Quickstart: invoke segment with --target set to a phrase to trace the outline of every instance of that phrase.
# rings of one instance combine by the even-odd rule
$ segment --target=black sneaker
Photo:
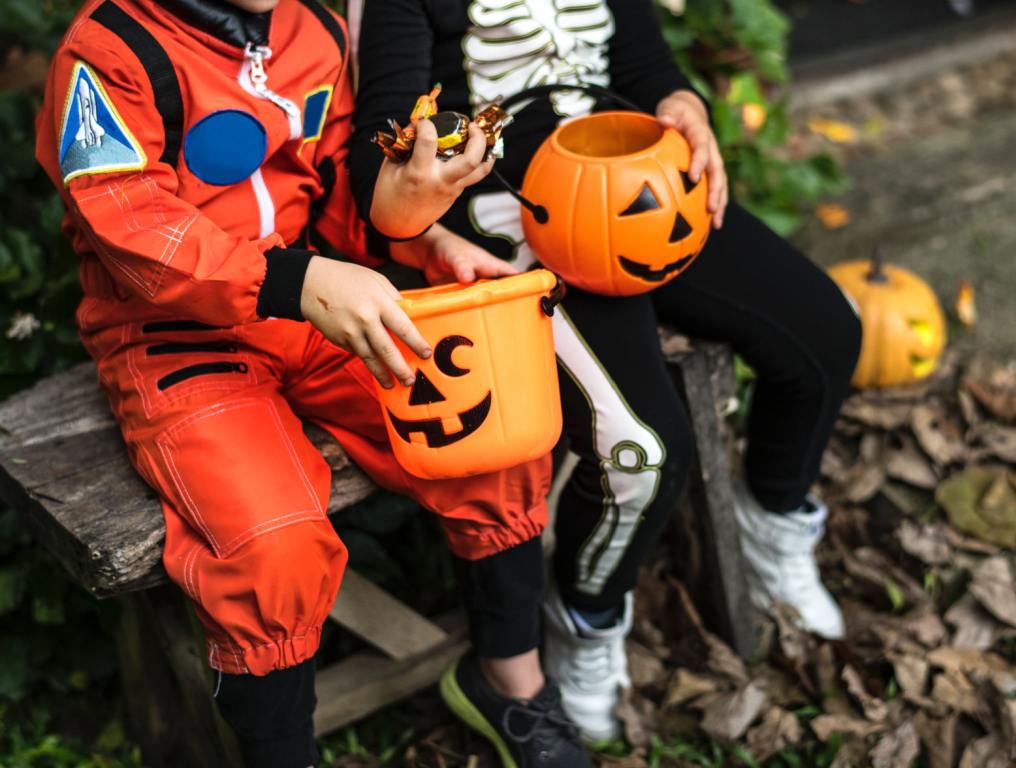
[[[462,721],[488,739],[495,747],[505,768],[592,768],[592,764],[580,743],[578,730],[562,709],[559,688],[548,679],[543,689],[532,699],[527,702],[502,696],[492,688],[483,675],[476,656],[470,653],[446,669],[440,681],[440,692],[447,705]]]

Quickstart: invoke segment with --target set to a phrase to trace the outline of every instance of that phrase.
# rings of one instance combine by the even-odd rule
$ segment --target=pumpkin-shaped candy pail
[[[415,383],[409,387],[397,384],[390,389],[377,388],[394,456],[413,475],[430,479],[460,477],[501,470],[549,453],[560,435],[562,421],[550,315],[563,290],[556,276],[544,269],[521,274],[467,285],[446,285],[403,292],[400,304],[435,352],[428,360],[419,359],[399,339],[395,340],[406,360],[415,366]]]
[[[561,275],[568,283],[592,292],[610,295],[632,295],[649,291],[671,280],[690,265],[703,248],[709,234],[708,183],[704,173],[696,184],[688,174],[692,155],[688,143],[676,130],[662,126],[653,116],[638,112],[612,111],[592,114],[563,123],[546,139],[532,159],[523,181],[522,196],[534,205],[523,209],[522,220],[526,239],[544,265]]]

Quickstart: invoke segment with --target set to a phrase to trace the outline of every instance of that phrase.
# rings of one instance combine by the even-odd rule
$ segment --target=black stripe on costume
[[[310,12],[314,14],[333,38],[338,46],[340,54],[340,58],[344,59],[347,47],[347,40],[345,32],[335,16],[317,0],[300,0],[301,4],[305,6]]]
[[[176,168],[183,135],[183,103],[179,84],[174,67],[168,55],[152,34],[111,0],[106,0],[91,14],[91,18],[121,38],[133,52],[145,70],[154,94],[156,107],[162,119],[164,129],[165,143],[160,160]]]

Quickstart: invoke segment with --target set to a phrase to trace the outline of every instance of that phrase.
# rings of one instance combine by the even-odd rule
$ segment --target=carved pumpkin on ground
[[[611,295],[639,295],[673,279],[697,257],[709,236],[711,218],[707,210],[708,186],[705,174],[696,185],[687,174],[692,154],[686,141],[676,130],[663,128],[651,115],[633,112],[600,112],[567,122],[546,139],[532,159],[524,179],[522,196],[544,210],[523,208],[522,219],[526,238],[544,265],[561,275],[568,283],[592,292]]]
[[[400,464],[411,474],[426,478],[463,477],[507,468],[546,454],[555,444],[561,431],[561,413],[550,317],[563,292],[555,276],[544,269],[464,286],[446,285],[404,292],[400,303],[435,352],[428,360],[419,359],[400,341],[393,338],[407,361],[416,367],[414,384],[378,390],[393,451]]]
[[[871,261],[862,260],[843,262],[830,268],[829,273],[856,306],[862,322],[863,334],[862,348],[851,383],[860,388],[887,387],[914,382],[927,376],[935,369],[946,342],[945,320],[938,299],[928,284],[911,271],[883,263],[881,256],[877,254]]]

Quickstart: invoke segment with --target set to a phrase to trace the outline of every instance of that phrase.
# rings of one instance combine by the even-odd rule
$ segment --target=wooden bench
[[[181,591],[169,584],[160,560],[164,526],[157,498],[133,471],[91,364],[84,364],[44,380],[0,404],[0,498],[23,512],[39,540],[83,587],[99,598],[116,598],[122,607],[116,647],[132,732],[151,766],[239,766],[232,735],[219,717],[213,701],[200,628]],[[329,618],[374,647],[318,670],[316,730],[326,733],[436,682],[442,669],[468,646],[463,615],[454,612],[433,620],[425,618],[358,574],[349,570]],[[690,487],[691,524],[697,531],[702,565],[697,593],[715,629],[745,657],[753,651],[754,635],[731,507],[731,491],[720,414],[733,395],[733,368],[729,350],[719,345],[697,343],[692,351],[669,333],[662,338],[665,352],[689,404],[700,459]],[[310,426],[307,433],[333,468],[330,514],[369,496],[376,488],[323,431]]]

